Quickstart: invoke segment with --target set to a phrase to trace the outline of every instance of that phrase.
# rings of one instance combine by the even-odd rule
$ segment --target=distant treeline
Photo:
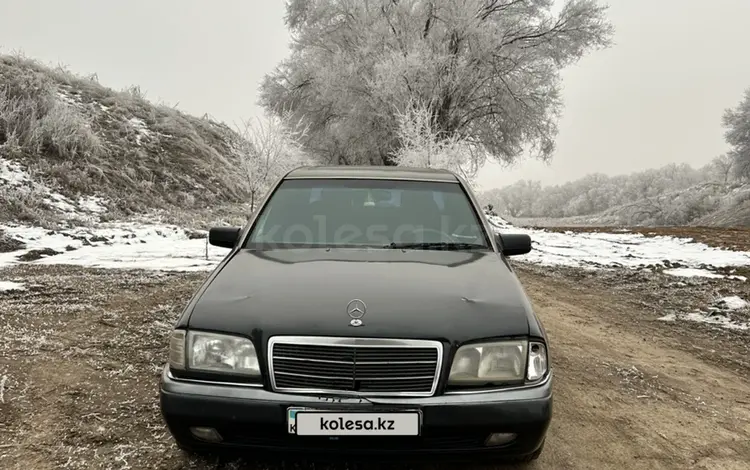
[[[503,188],[485,192],[482,196],[485,203],[492,205],[493,212],[513,218],[558,218],[583,217],[590,223],[602,222],[637,225],[680,225],[692,223],[703,217],[720,210],[725,214],[721,217],[726,221],[733,211],[743,212],[750,188],[750,87],[737,107],[725,110],[722,120],[729,151],[703,167],[695,169],[686,164],[671,164],[660,168],[619,176],[609,176],[601,174],[590,174],[578,180],[561,185],[543,187],[539,181],[522,180]]]
[[[670,164],[663,167],[625,175],[609,176],[602,174],[592,174],[575,181],[559,185],[543,187],[539,181],[522,180],[503,188],[484,192],[481,196],[484,204],[491,204],[494,212],[513,218],[555,218],[585,216],[607,213],[618,215],[623,223],[650,225],[672,225],[687,224],[728,204],[738,204],[745,197],[743,178],[739,178],[732,170],[732,160],[726,156],[722,156],[703,167],[696,169],[686,164]]]

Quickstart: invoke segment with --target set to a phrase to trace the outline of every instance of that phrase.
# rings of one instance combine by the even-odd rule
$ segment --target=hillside
[[[249,188],[238,169],[241,161],[242,138],[225,124],[208,119],[191,116],[171,107],[149,102],[136,87],[123,91],[116,91],[98,83],[96,76],[83,77],[59,68],[54,69],[22,56],[0,55],[0,212],[0,221],[49,226],[79,225],[108,220],[123,220],[146,215],[189,225],[199,224],[198,219],[242,216]]]
[[[479,195],[483,205],[492,205],[492,210],[516,224],[540,226],[693,226],[750,227],[750,211],[747,206],[750,199],[750,186],[744,178],[735,178],[731,173],[731,164],[722,156],[703,167],[696,169],[684,164],[678,165],[672,164],[659,168],[623,175],[611,176],[599,174],[591,174],[577,180],[560,185],[542,186],[540,182],[523,180],[503,188],[489,190]]]
[[[698,226],[723,227],[750,227],[750,200],[744,200],[717,210],[695,220],[691,225]]]
[[[657,196],[637,199],[633,202],[619,205],[597,213],[564,217],[506,217],[514,223],[520,225],[543,227],[635,227],[639,226],[652,227],[679,226],[708,227],[750,227],[750,185],[725,185],[702,184],[683,189],[665,192]]]

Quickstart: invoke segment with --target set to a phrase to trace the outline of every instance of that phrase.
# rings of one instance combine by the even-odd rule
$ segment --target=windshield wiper
[[[415,242],[401,243],[393,242],[382,247],[384,248],[401,249],[444,250],[460,250],[483,249],[487,248],[485,245],[468,243],[452,242]]]

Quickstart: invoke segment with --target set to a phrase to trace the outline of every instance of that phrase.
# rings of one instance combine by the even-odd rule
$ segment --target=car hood
[[[228,332],[263,339],[280,334],[434,339],[458,343],[471,339],[528,334],[530,304],[518,280],[503,260],[495,252],[473,252],[365,249],[279,249],[266,251],[239,250],[216,275],[194,304],[189,320],[189,328]],[[360,327],[351,326],[347,306],[355,298],[367,305]]]

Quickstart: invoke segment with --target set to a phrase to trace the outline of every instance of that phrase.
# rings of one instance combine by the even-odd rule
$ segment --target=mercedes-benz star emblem
[[[354,327],[363,326],[362,318],[366,313],[366,304],[362,300],[358,299],[354,299],[349,302],[347,306],[347,312],[350,318],[351,318],[350,325]]]

